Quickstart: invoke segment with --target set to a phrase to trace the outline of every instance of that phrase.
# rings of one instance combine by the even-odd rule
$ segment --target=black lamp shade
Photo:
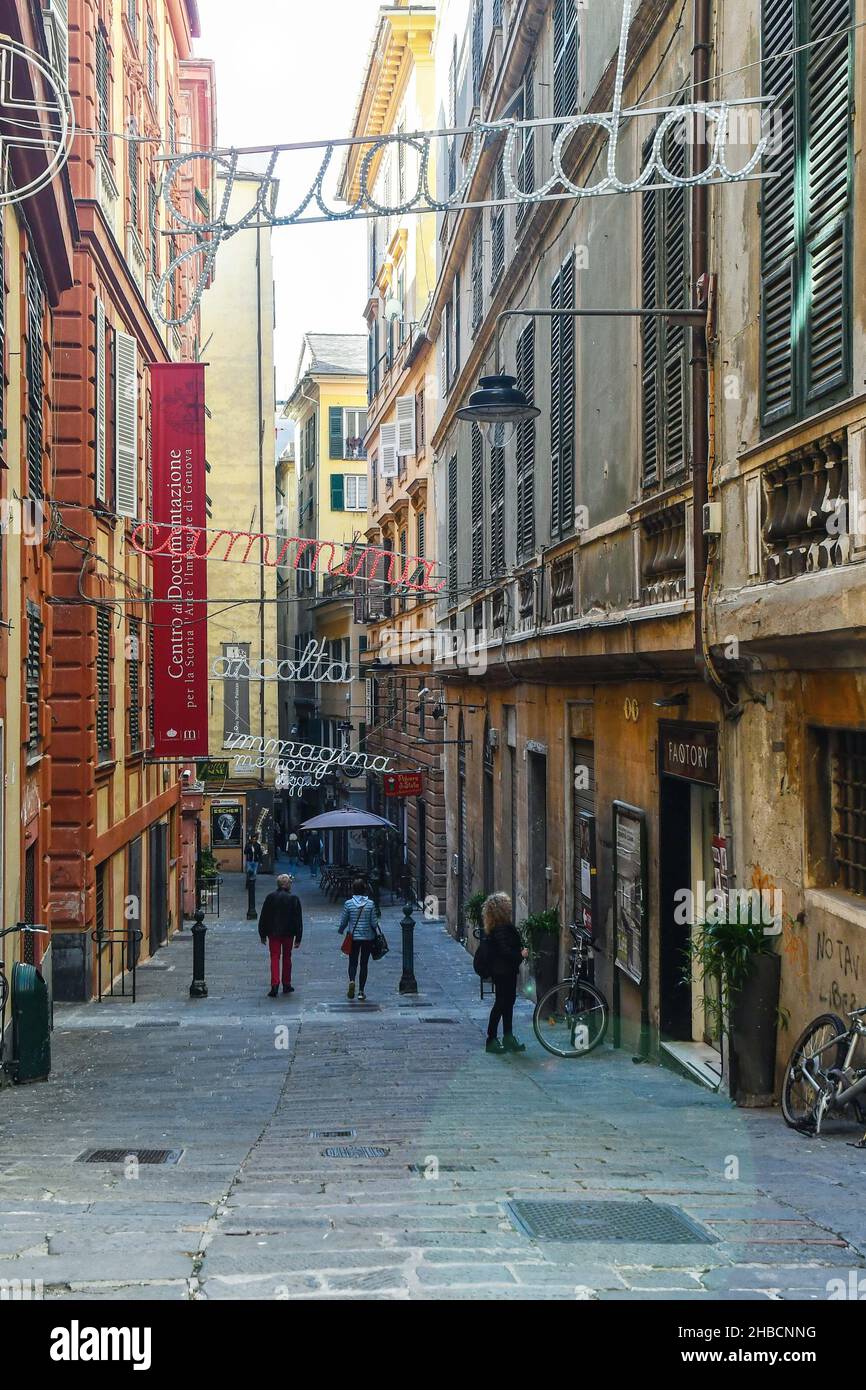
[[[467,404],[456,412],[457,418],[479,424],[497,424],[514,423],[535,418],[542,412],[530,403],[523,392],[517,388],[515,377],[505,374],[497,374],[480,378],[478,389],[471,394]]]

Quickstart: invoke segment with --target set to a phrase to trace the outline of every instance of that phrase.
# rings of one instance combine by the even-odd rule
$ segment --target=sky
[[[349,135],[381,0],[316,0],[309,5],[298,0],[204,0],[199,0],[202,36],[195,44],[196,55],[215,60],[218,144],[237,146],[304,141]],[[272,234],[276,299],[277,399],[287,398],[293,386],[304,331],[364,333],[366,222],[278,228]],[[308,188],[325,151],[282,155],[275,171],[280,180],[279,211],[290,210]],[[337,150],[332,167],[338,172],[343,155]],[[250,157],[246,167],[261,167]]]

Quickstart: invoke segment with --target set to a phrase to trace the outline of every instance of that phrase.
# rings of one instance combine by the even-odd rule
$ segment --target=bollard
[[[412,913],[412,903],[408,896],[404,906],[404,914],[401,922],[403,969],[398,988],[400,993],[418,994],[418,986],[414,971],[414,919]]]
[[[246,915],[247,920],[253,920],[257,918],[256,899],[256,876],[251,874],[247,874],[247,881],[248,903]]]
[[[207,928],[204,924],[204,913],[199,906],[194,915],[194,924],[191,929],[193,938],[193,977],[189,992],[190,997],[207,997],[208,989],[205,980],[205,939]]]

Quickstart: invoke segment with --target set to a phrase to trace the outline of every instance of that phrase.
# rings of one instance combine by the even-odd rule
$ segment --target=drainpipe
[[[708,418],[708,361],[707,332],[705,328],[694,328],[692,332],[691,389],[691,420],[693,476],[694,632],[695,660],[706,680],[710,679],[705,660],[702,633],[704,587],[707,567],[707,550],[703,527],[703,509],[708,496],[707,487],[709,441]],[[709,292],[708,237],[709,188],[699,185],[692,188],[691,207],[691,247],[692,277],[698,305],[704,306]],[[694,0],[693,61],[693,102],[709,100],[712,0]],[[694,117],[693,169],[701,169],[706,165],[708,145],[705,119]]]

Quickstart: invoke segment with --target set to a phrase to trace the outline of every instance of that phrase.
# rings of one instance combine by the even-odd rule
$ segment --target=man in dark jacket
[[[261,942],[268,942],[271,965],[271,986],[268,997],[276,997],[281,977],[284,993],[294,992],[291,982],[292,970],[292,952],[295,945],[300,946],[303,929],[301,902],[292,892],[293,878],[287,874],[280,874],[277,879],[277,888],[266,896],[261,909],[258,926]],[[282,955],[282,974],[280,974],[280,961]]]

